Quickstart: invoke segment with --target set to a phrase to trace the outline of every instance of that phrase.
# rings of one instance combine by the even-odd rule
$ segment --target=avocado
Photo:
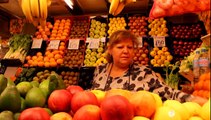
[[[21,108],[21,99],[20,94],[15,86],[7,86],[1,94],[0,97],[0,111],[8,110],[14,112],[18,112]]]

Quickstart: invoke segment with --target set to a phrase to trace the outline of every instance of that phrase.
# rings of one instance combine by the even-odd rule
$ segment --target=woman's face
[[[121,66],[127,66],[132,62],[134,55],[134,48],[133,43],[131,39],[126,39],[124,40],[123,40],[119,43],[113,46],[114,47],[109,47],[108,52],[112,55],[113,59],[113,63]]]

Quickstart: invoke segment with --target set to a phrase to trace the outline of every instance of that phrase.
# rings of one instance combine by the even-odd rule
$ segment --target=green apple
[[[96,38],[96,39],[100,37],[97,33],[96,35],[95,33],[94,38]]]
[[[101,59],[102,53],[99,52],[97,55],[98,60],[100,57]]]
[[[93,51],[92,53],[91,51],[91,56],[95,56],[94,57],[97,55],[97,52]]]
[[[91,56],[89,60],[91,61],[89,62],[96,62],[97,58],[95,56]]]
[[[85,57],[85,59],[88,59],[92,56],[90,54],[86,54]]]
[[[91,49],[87,48],[85,52],[87,53],[85,54],[90,54],[92,52]]]
[[[94,32],[95,34],[99,34],[101,32],[99,30],[95,29]]]
[[[94,32],[95,29],[94,28],[90,28],[89,30],[90,32]]]
[[[99,29],[103,32],[107,31],[106,30],[106,29],[102,27],[102,28]]]
[[[101,47],[100,47],[96,50],[100,53],[101,53],[105,50]]]
[[[105,28],[106,27],[106,23],[102,23],[101,26]]]
[[[91,28],[95,28],[96,26],[96,24],[91,24]]]

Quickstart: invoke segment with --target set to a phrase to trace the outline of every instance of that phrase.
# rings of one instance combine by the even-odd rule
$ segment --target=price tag
[[[43,39],[34,39],[32,43],[31,49],[32,47],[32,49],[41,48],[42,43]]]
[[[48,44],[48,49],[58,49],[60,41],[61,40],[54,40],[50,41],[49,46]]]
[[[88,48],[92,49],[96,49],[99,48],[100,40],[101,39],[93,39],[95,40],[90,40],[88,47]]]
[[[154,39],[154,47],[165,47],[166,45],[165,41],[165,37],[161,36],[157,37],[153,37]]]
[[[106,42],[106,38],[104,37],[102,38],[100,38],[101,43],[102,42]]]
[[[78,39],[71,39],[69,40],[68,49],[79,49],[79,44],[80,40]]]
[[[138,46],[139,48],[143,47],[143,38],[141,37],[139,37],[137,38],[139,43]]]

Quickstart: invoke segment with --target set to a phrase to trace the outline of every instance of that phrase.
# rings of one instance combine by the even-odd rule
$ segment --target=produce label
[[[153,40],[154,44],[154,47],[165,47],[166,45],[165,41],[165,37],[161,36],[157,37],[153,37],[154,41]]]
[[[42,43],[43,39],[33,39],[32,45],[31,49],[41,48]]]
[[[106,42],[106,38],[105,37],[101,37],[103,38],[100,38],[101,43],[102,42]]]
[[[89,41],[88,48],[92,49],[96,49],[99,48],[100,40],[101,39],[93,39]]]
[[[68,49],[79,49],[79,44],[80,40],[78,39],[71,39],[69,40]]]
[[[140,48],[144,47],[143,46],[143,38],[141,37],[139,37],[137,38],[139,43],[138,46]]]
[[[48,46],[48,49],[58,49],[60,41],[61,40],[51,40]]]

